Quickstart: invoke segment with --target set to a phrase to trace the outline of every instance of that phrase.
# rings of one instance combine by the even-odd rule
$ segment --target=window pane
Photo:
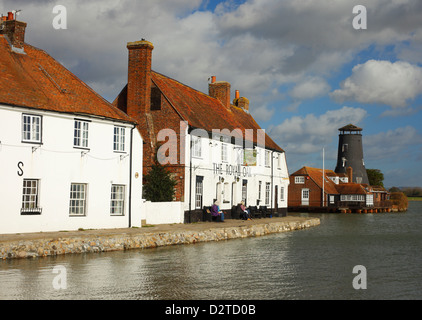
[[[86,199],[86,184],[79,184],[73,183],[75,184],[71,184],[70,192],[69,213],[72,215],[85,215]]]
[[[123,185],[113,185],[112,184],[111,189],[110,214],[113,215],[123,215],[124,213],[124,208],[125,190],[125,186]]]

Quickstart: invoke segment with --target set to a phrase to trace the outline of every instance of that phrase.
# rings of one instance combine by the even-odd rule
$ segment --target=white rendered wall
[[[146,218],[146,224],[152,225],[161,224],[184,223],[184,217],[183,202],[157,202],[145,201],[143,208],[143,212],[145,212]]]
[[[195,191],[196,176],[200,176],[204,177],[203,190],[203,201],[202,206],[211,206],[217,197],[220,202],[220,208],[224,210],[229,210],[240,202],[242,197],[242,180],[247,180],[247,206],[256,206],[259,199],[259,205],[266,205],[270,208],[275,208],[277,200],[277,208],[287,208],[289,177],[285,154],[271,151],[270,157],[273,157],[273,161],[267,167],[265,164],[265,149],[257,146],[257,162],[256,166],[245,166],[241,165],[239,171],[238,162],[238,155],[240,148],[227,142],[227,161],[222,161],[221,156],[221,146],[222,142],[206,138],[202,138],[202,153],[201,157],[192,156],[192,176],[190,176],[190,161],[189,146],[191,137],[189,134],[186,139],[185,156],[186,161],[185,190],[185,210],[195,210]],[[269,203],[265,203],[265,189],[267,183],[270,183],[270,188]],[[275,199],[275,186],[277,186],[278,192],[277,199]],[[284,190],[284,196],[282,199],[279,191]],[[258,194],[260,181],[261,183],[261,195]],[[223,187],[228,182],[228,188]],[[228,191],[228,195],[223,194]]]
[[[79,116],[21,108],[4,106],[0,107],[0,233],[15,233],[85,229],[122,228],[141,225],[142,163],[142,139],[137,129],[133,130],[132,174],[130,178],[130,138],[133,125],[124,123],[84,116]],[[38,215],[21,215],[23,179],[40,179],[39,202],[42,212]],[[22,143],[22,113],[42,116],[42,144]],[[82,216],[69,216],[70,189],[71,183],[87,183],[86,215]],[[110,216],[111,184],[125,185],[125,207],[123,216]],[[73,147],[74,123],[75,118],[89,121],[89,140],[88,149],[79,149]],[[125,152],[119,153],[113,151],[114,125],[125,126]],[[131,189],[132,206],[129,211],[129,195]],[[132,190],[129,185],[132,179]]]

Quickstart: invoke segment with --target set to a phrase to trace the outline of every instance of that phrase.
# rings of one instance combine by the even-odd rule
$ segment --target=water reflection
[[[81,254],[25,260],[6,260],[0,262],[0,299],[219,299],[422,299],[422,259],[420,249],[422,245],[422,203],[413,203],[410,211],[405,214],[345,215],[323,214],[317,216],[321,219],[321,225],[311,229],[262,237],[142,250],[94,254]],[[365,265],[368,273],[368,290],[355,290],[352,286],[353,275],[352,270],[355,265]],[[52,285],[55,275],[52,268],[58,265],[65,266],[67,273],[67,290],[55,290]]]

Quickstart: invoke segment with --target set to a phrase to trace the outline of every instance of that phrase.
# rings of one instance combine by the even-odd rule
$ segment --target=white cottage
[[[1,23],[0,46],[0,234],[100,228],[121,228],[141,225],[142,187],[142,150],[143,142],[135,121],[103,99],[84,83],[44,51],[24,43],[26,23],[18,21],[10,13]]]

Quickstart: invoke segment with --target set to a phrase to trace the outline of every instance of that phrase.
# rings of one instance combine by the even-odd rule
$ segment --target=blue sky
[[[144,38],[154,43],[153,69],[206,93],[211,74],[232,84],[232,97],[235,89],[250,100],[250,111],[258,122],[286,152],[290,174],[305,165],[322,167],[322,149],[325,149],[325,167],[334,169],[337,155],[338,128],[351,122],[363,128],[365,167],[379,169],[385,174],[385,186],[421,186],[422,138],[421,120],[422,116],[422,1],[418,0],[236,0],[221,1],[205,0],[126,0],[60,1],[66,9],[67,29],[58,31],[52,27],[54,1],[0,0],[0,7],[3,14],[14,9],[22,9],[19,19],[28,23],[26,42],[45,50],[109,101],[115,98],[127,81],[127,54],[126,43]],[[367,29],[356,30],[353,26],[353,7],[362,4],[367,10]]]

